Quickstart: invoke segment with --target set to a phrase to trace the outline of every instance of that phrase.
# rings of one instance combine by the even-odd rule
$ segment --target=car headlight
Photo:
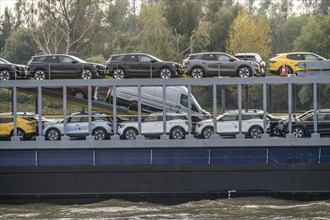
[[[173,63],[172,66],[176,68],[182,69],[183,68],[181,64],[177,64]]]
[[[118,127],[120,129],[125,127],[125,124],[119,124]]]
[[[255,62],[250,62],[251,65],[257,67],[259,66],[259,64]]]
[[[203,126],[203,123],[198,123],[197,122],[196,127],[200,127]]]

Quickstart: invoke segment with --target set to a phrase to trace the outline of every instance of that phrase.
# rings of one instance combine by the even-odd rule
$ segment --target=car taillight
[[[269,63],[276,63],[276,61],[274,60],[270,60]]]

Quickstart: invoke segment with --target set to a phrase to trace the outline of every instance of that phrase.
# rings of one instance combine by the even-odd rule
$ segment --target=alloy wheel
[[[47,133],[46,135],[47,139],[52,141],[59,140],[60,140],[60,132],[56,129],[50,129]]]
[[[130,128],[126,130],[125,133],[125,139],[132,140],[136,139],[137,133],[138,132],[134,129]]]
[[[11,76],[10,78],[10,74],[8,70],[4,70],[0,71],[0,80],[10,80]]]
[[[183,129],[179,127],[176,127],[172,129],[170,136],[172,139],[183,139],[185,135]]]
[[[91,70],[87,69],[83,69],[85,70],[82,70],[81,77],[82,79],[87,80],[92,79],[93,78],[93,74]]]
[[[191,75],[193,78],[202,78],[203,76],[203,70],[200,68],[194,68],[193,70],[192,68]]]
[[[104,129],[100,128],[99,128],[95,130],[94,133],[95,140],[105,140],[106,138],[106,133]]]
[[[160,77],[163,79],[168,79],[172,77],[172,73],[170,69],[166,68],[162,68],[160,71]]]
[[[243,78],[246,78],[251,76],[251,70],[247,67],[241,67],[239,70],[239,76]]]
[[[252,127],[250,130],[250,136],[253,138],[260,138],[262,133],[263,133],[262,129],[259,127]]]
[[[37,70],[36,72],[35,70],[34,77],[36,80],[42,80],[46,79],[46,72],[42,70]]]
[[[294,137],[296,138],[300,138],[304,137],[304,133],[305,133],[303,128],[299,127],[294,127],[292,132],[293,132]]]
[[[113,78],[118,79],[124,79],[125,78],[125,74],[124,70],[120,69],[115,69],[117,70],[114,70],[113,74]]]
[[[203,138],[205,139],[209,139],[214,133],[214,132],[213,128],[209,127],[208,127],[204,129],[202,133],[203,134]]]

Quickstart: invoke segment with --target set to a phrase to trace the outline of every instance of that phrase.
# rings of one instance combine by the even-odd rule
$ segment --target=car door
[[[318,117],[317,125],[319,134],[320,133],[330,133],[330,113],[321,113],[323,112],[319,113],[317,119]]]
[[[138,76],[151,77],[149,78],[154,77],[155,77],[156,66],[155,62],[157,62],[150,57],[145,55],[139,55],[138,57],[140,65],[139,72]],[[152,76],[151,76],[151,72],[152,72]]]
[[[79,116],[73,116],[71,117],[70,117],[67,123],[67,135],[70,136],[81,136],[82,134],[82,124],[85,123],[83,117]]]
[[[161,134],[163,132],[163,128],[162,119],[160,122],[160,117],[157,115],[151,115],[144,118],[142,123],[141,124],[142,134],[146,134],[155,135]]]
[[[123,60],[123,65],[126,70],[126,74],[130,77],[132,77],[139,76],[140,72],[140,63],[138,59],[138,55],[126,55]]]
[[[233,61],[234,58],[229,56],[225,54],[218,54],[217,57],[220,64],[220,74],[225,75],[229,75],[234,76],[238,75],[236,73],[236,68],[235,70],[236,65],[235,61]]]
[[[81,64],[77,61],[75,60],[70,57],[65,56],[61,56],[59,57],[60,63],[59,68],[60,76],[63,77],[69,77],[75,78],[79,77],[79,72]]]
[[[44,66],[48,73],[49,71],[50,73],[49,79],[50,78],[56,78],[60,76],[60,71],[59,69],[60,65],[59,56],[47,56],[44,61]]]
[[[238,122],[237,115],[232,115],[228,114],[218,119],[217,124],[217,132],[221,134],[233,134],[238,133]]]
[[[205,69],[207,73],[205,74],[215,76],[213,75],[218,75],[220,74],[219,69],[219,60],[218,62],[216,54],[204,54],[201,59],[201,64],[206,67]]]

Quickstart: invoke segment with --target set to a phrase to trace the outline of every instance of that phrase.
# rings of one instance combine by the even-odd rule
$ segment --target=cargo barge
[[[21,203],[41,201],[78,203],[84,201],[102,200],[113,198],[135,199],[166,198],[176,199],[217,198],[243,196],[275,196],[292,199],[330,199],[330,137],[321,137],[317,132],[310,137],[297,139],[288,134],[286,138],[272,137],[265,133],[260,139],[248,139],[240,134],[233,138],[216,137],[209,139],[196,139],[190,134],[183,140],[170,140],[165,134],[159,139],[148,140],[140,137],[136,140],[121,140],[114,135],[111,140],[96,141],[89,137],[84,140],[71,140],[64,138],[60,141],[45,141],[43,136],[39,136],[33,141],[19,141],[15,137],[10,141],[0,141],[0,203]],[[292,83],[314,83],[314,97],[316,97],[316,84],[327,82],[328,77],[324,79],[314,78],[300,80],[294,79],[223,79],[220,80],[208,79],[198,81],[203,85],[230,84],[237,83],[240,96],[242,84],[253,84],[260,83],[266,95],[266,83],[288,83],[288,96],[290,102]],[[37,87],[38,94],[41,95],[41,87],[48,84],[65,85],[100,86],[105,85],[105,80],[88,82],[66,81],[54,81],[48,82],[12,82],[3,82],[0,87],[13,89],[14,98],[18,87]],[[167,85],[188,84],[188,88],[197,82],[187,79],[181,81],[150,81],[152,85],[162,84]],[[91,98],[88,99],[88,111],[92,111]],[[134,84],[140,86],[146,82],[137,80]],[[41,97],[38,97],[38,108],[41,109]],[[120,86],[132,83],[120,81]],[[115,114],[117,106],[112,106]],[[292,115],[292,107],[287,110]],[[242,110],[242,105],[238,103],[238,107]],[[266,113],[266,104],[262,108]],[[13,110],[17,110],[14,102]],[[243,100],[238,97],[239,103]]]

